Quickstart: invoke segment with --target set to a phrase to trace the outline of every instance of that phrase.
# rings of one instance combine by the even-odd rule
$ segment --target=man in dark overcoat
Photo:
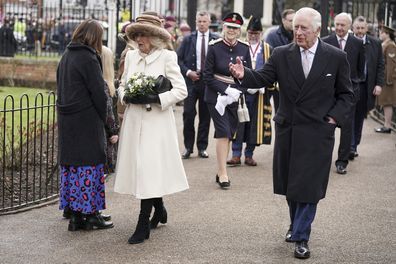
[[[295,258],[306,258],[310,257],[308,242],[318,202],[325,197],[328,182],[334,144],[334,132],[337,124],[342,125],[345,121],[345,116],[350,110],[354,97],[349,76],[349,68],[345,52],[326,44],[318,38],[321,25],[321,14],[312,8],[302,8],[296,12],[293,23],[295,42],[285,46],[275,48],[270,58],[263,68],[257,71],[253,71],[243,66],[239,58],[236,64],[230,64],[230,70],[241,86],[250,88],[257,87],[269,86],[277,80],[280,85],[280,103],[279,108],[274,118],[275,124],[275,139],[273,167],[274,193],[285,195],[288,203],[291,222],[291,227],[287,234],[287,242],[296,242],[294,253]]]
[[[357,148],[361,141],[363,124],[368,112],[373,109],[375,105],[376,97],[381,93],[384,82],[384,60],[382,48],[380,40],[367,34],[368,26],[366,19],[361,15],[354,19],[353,28],[354,35],[358,38],[362,39],[365,49],[365,57],[366,61],[365,68],[365,76],[364,81],[360,83],[360,98],[356,105],[353,123],[353,130],[351,146],[351,153],[349,159],[352,160],[358,156]]]
[[[352,151],[351,146],[353,131],[353,123],[356,103],[359,99],[359,93],[360,95],[359,87],[364,78],[365,54],[363,43],[361,40],[348,33],[351,27],[352,19],[348,13],[340,13],[335,18],[335,34],[323,38],[323,41],[333,46],[341,49],[347,53],[347,57],[350,68],[350,78],[352,83],[352,87],[355,94],[355,101],[353,106],[348,114],[348,121],[344,125],[340,127],[340,141],[338,151],[338,157],[335,163],[338,174],[347,174],[347,169],[348,161]]]
[[[184,38],[180,46],[177,51],[178,57],[178,62],[182,73],[185,79],[188,90],[188,97],[184,100],[183,121],[183,132],[185,149],[182,155],[182,159],[188,159],[193,151],[195,139],[195,118],[197,114],[196,107],[198,101],[198,115],[199,119],[196,142],[198,150],[198,156],[202,158],[207,158],[208,156],[206,149],[208,145],[208,138],[210,123],[210,113],[204,100],[205,86],[203,78],[204,65],[208,48],[208,43],[212,40],[217,39],[219,36],[209,31],[210,19],[210,12],[202,11],[196,13],[196,18],[197,30],[188,36]]]

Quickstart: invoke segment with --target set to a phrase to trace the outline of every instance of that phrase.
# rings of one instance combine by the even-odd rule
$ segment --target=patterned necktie
[[[344,42],[343,44],[344,40],[345,39],[341,38],[339,40],[339,46],[341,50],[344,50],[344,45],[343,47]]]
[[[206,43],[205,40],[205,36],[206,35],[202,34],[201,47],[201,62],[200,69],[202,73],[204,69],[204,67],[206,56],[206,51],[205,47]]]
[[[302,56],[302,64],[303,70],[305,77],[306,79],[310,71],[310,65],[309,56],[308,58],[309,51],[307,50],[303,50],[302,53],[303,53]]]

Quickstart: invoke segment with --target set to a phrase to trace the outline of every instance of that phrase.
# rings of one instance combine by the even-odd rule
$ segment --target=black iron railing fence
[[[25,93],[17,100],[11,95],[6,96],[0,109],[0,215],[12,211],[43,202],[58,196],[59,188],[59,180],[57,158],[57,148],[56,113],[55,94],[51,91],[47,96],[39,92],[32,101]]]
[[[72,34],[77,25],[87,18],[94,18],[101,22],[105,30],[104,38],[104,42],[107,43],[108,37],[107,31],[108,25],[108,10],[104,8],[91,9],[81,6],[66,7],[59,4],[41,4],[40,1],[36,2],[32,1],[24,1],[0,0],[0,56],[7,56],[12,57],[16,55],[35,57],[55,57],[61,55],[71,39]]]

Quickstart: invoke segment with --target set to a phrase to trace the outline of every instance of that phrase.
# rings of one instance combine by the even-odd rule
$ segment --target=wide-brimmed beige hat
[[[171,37],[170,33],[161,26],[161,22],[159,18],[156,16],[145,14],[139,15],[136,19],[135,23],[133,23],[126,28],[126,34],[128,38],[133,39],[133,35],[136,33],[142,33],[145,35],[151,36],[158,37],[165,42],[168,42],[171,38]]]

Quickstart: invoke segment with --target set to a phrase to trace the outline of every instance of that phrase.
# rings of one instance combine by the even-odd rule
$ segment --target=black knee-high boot
[[[151,229],[155,229],[158,225],[159,221],[160,222],[163,224],[167,223],[167,212],[165,207],[164,206],[162,197],[160,198],[154,198],[154,204],[153,204],[155,209],[154,214],[150,222],[150,225]]]
[[[148,239],[150,234],[150,222],[149,220],[151,212],[153,205],[154,199],[142,199],[141,202],[141,207],[138,221],[135,232],[133,234],[129,239],[128,242],[130,244],[136,244],[143,243],[145,239]]]

